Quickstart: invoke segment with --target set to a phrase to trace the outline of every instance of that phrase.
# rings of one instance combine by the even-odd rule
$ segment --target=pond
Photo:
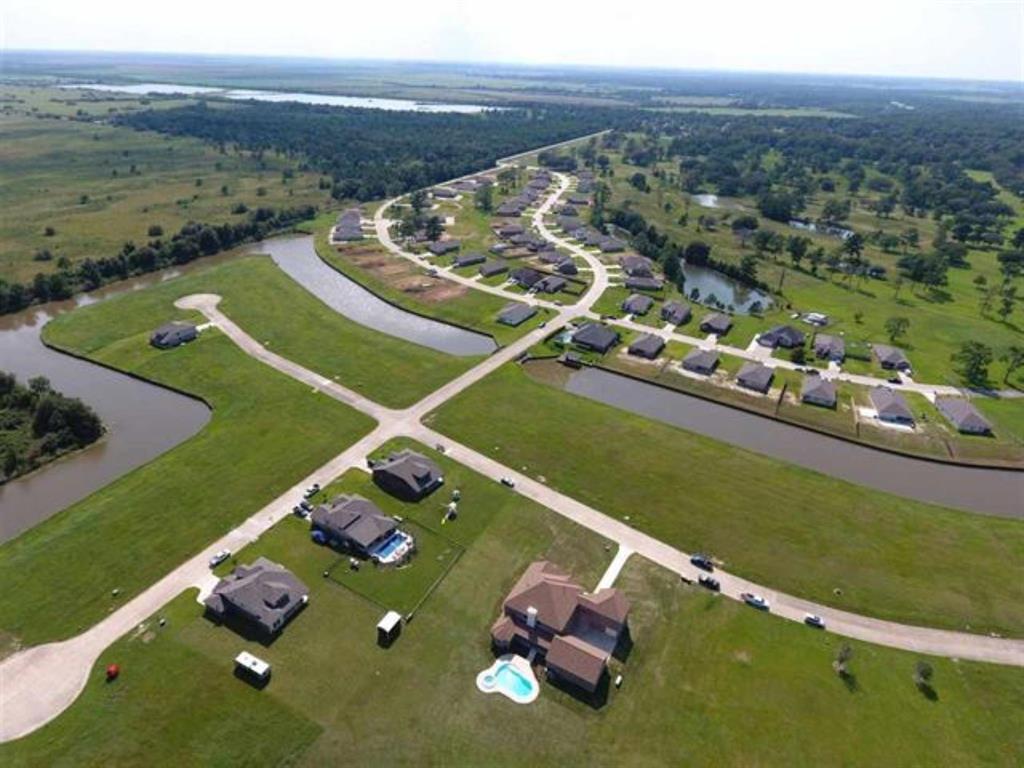
[[[572,373],[565,387],[567,391],[671,425],[837,478],[912,499],[994,516],[1024,518],[1024,472],[959,466],[901,456],[796,427],[771,418],[729,407],[601,369],[583,368]]]
[[[202,402],[50,349],[39,340],[44,325],[55,315],[81,305],[92,303],[109,295],[159,281],[158,275],[119,285],[117,291],[109,291],[0,318],[0,369],[15,373],[22,382],[34,376],[46,376],[57,390],[84,401],[98,413],[108,431],[103,438],[92,446],[46,465],[34,472],[0,486],[0,542],[9,540],[123,475],[153,459],[199,432],[210,419],[210,411]]]
[[[500,108],[469,104],[422,102],[404,99],[347,96],[298,92],[286,92],[240,89],[230,89],[160,83],[144,83],[140,84],[87,84],[65,85],[60,87],[137,95],[182,95],[186,96],[205,95],[235,100],[251,100],[267,102],[285,102],[342,107],[357,107],[396,111],[473,114]]]
[[[496,349],[495,341],[488,335],[468,330],[404,310],[385,301],[328,265],[316,254],[312,236],[303,235],[269,240],[252,247],[249,252],[268,254],[285,273],[334,310],[359,324],[395,337],[449,354],[460,356],[488,355]]]
[[[761,291],[744,286],[720,272],[703,266],[689,265],[684,260],[681,264],[685,280],[685,288],[687,296],[691,296],[695,288],[699,290],[699,301],[709,305],[709,299],[713,297],[728,309],[738,314],[750,314],[758,305],[765,310],[772,304],[772,297]]]

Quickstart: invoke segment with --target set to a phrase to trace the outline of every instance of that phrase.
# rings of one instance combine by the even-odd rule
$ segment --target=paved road
[[[546,229],[542,218],[569,185],[567,177],[557,173],[558,187],[534,213],[533,224],[544,237],[585,259],[593,271],[594,282],[576,306],[557,308],[556,317],[543,329],[534,330],[407,409],[399,411],[382,406],[263,347],[218,309],[219,296],[207,294],[184,297],[176,305],[198,310],[247,353],[275,369],[375,418],[379,424],[373,431],[302,480],[229,533],[207,547],[87,631],[69,640],[28,648],[0,661],[0,743],[34,731],[64,711],[81,692],[95,663],[105,648],[146,621],[183,590],[209,582],[208,559],[219,549],[239,550],[288,515],[306,488],[314,483],[324,485],[351,468],[365,466],[365,456],[396,436],[410,436],[429,445],[442,444],[451,458],[491,478],[510,477],[516,481],[515,491],[618,544],[622,552],[631,551],[691,580],[699,575],[686,554],[424,426],[421,419],[461,391],[520,355],[555,329],[591,307],[608,285],[607,271],[595,256]],[[846,613],[763,588],[727,573],[718,572],[724,596],[737,599],[742,592],[757,592],[770,601],[773,614],[801,622],[806,611],[819,614],[826,619],[830,631],[870,642],[913,651],[1024,667],[1024,642],[896,624]]]

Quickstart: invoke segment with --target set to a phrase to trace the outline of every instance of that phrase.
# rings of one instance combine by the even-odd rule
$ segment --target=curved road
[[[558,187],[534,213],[533,224],[546,239],[586,260],[593,270],[593,282],[577,306],[552,308],[557,312],[546,328],[535,329],[404,411],[386,408],[265,348],[219,310],[217,296],[206,294],[186,297],[176,302],[179,307],[199,310],[248,354],[281,372],[375,418],[379,425],[369,434],[309,475],[240,525],[85,632],[68,640],[25,649],[0,661],[0,743],[31,733],[57,716],[72,703],[84,687],[94,664],[104,649],[150,617],[184,590],[209,583],[208,559],[219,549],[239,550],[288,515],[305,488],[314,483],[324,485],[350,468],[365,468],[365,457],[392,437],[408,436],[429,444],[443,444],[449,457],[490,477],[511,476],[516,482],[515,491],[660,565],[692,581],[700,573],[689,563],[689,555],[548,487],[426,427],[421,420],[441,404],[521,354],[554,330],[587,312],[608,286],[607,272],[596,256],[548,231],[542,218],[569,186],[568,178],[557,173]],[[757,592],[770,601],[772,613],[799,622],[807,611],[824,617],[830,631],[869,642],[910,651],[1024,667],[1024,640],[1006,639],[904,625],[851,614],[770,590],[720,571],[716,573],[724,595],[737,600],[742,592]],[[387,202],[376,213],[377,232],[390,251],[415,260],[391,242],[382,214],[394,201]],[[509,298],[523,300],[521,295],[508,294]]]

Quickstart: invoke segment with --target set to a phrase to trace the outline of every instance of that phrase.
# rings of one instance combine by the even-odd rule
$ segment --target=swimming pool
[[[539,694],[539,686],[528,661],[519,656],[509,654],[499,658],[490,667],[479,673],[476,680],[478,689],[486,693],[498,692],[517,703],[525,704],[534,701]]]
[[[411,550],[414,544],[414,540],[410,534],[400,530],[396,530],[383,542],[370,551],[371,557],[381,564],[389,564],[402,558]]]

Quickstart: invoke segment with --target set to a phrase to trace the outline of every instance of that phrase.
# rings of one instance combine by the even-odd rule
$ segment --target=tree
[[[862,324],[863,320],[863,311],[858,310],[853,313],[853,318],[856,324]]]
[[[1006,368],[1003,380],[1004,384],[1008,382],[1011,375],[1019,369],[1024,366],[1024,345],[1012,345],[1001,355],[1000,359],[1006,366]]]
[[[425,233],[428,240],[435,242],[439,240],[443,233],[443,228],[441,220],[437,215],[431,217],[426,221]]]
[[[491,184],[484,184],[475,192],[475,204],[478,209],[487,213],[491,212],[493,205],[493,190]]]
[[[910,326],[910,322],[908,318],[899,316],[889,317],[885,322],[884,327],[890,341],[894,343],[899,339],[905,335]]]
[[[850,645],[844,643],[838,650],[833,666],[836,673],[842,677],[846,677],[849,673],[849,663],[853,656],[853,650]]]
[[[849,215],[850,209],[850,205],[847,200],[845,203],[834,197],[830,197],[824,205],[822,214],[824,219],[829,222],[836,223],[843,221]]]
[[[688,244],[684,252],[684,258],[687,264],[699,266],[707,264],[711,253],[711,246],[702,241],[696,240]]]
[[[410,205],[417,219],[421,214],[426,204],[427,196],[425,190],[419,189],[410,194]]]
[[[825,260],[825,251],[823,247],[820,246],[809,253],[808,257],[811,266],[811,274],[817,275],[820,264]]]
[[[859,259],[862,253],[864,246],[864,242],[863,238],[860,234],[855,232],[844,240],[842,246],[844,252],[853,259]]]
[[[957,365],[958,371],[968,384],[979,386],[984,385],[988,379],[988,367],[993,359],[993,352],[988,346],[981,342],[974,340],[970,340],[961,344],[957,351],[951,355],[951,361]]]
[[[149,226],[147,233],[149,237],[159,237],[163,235],[163,230],[161,226],[157,224],[154,224]]]
[[[917,687],[922,690],[931,688],[931,682],[934,672],[933,667],[926,661],[920,660],[915,663],[913,678],[914,682]]]
[[[798,268],[801,262],[806,255],[811,242],[809,238],[799,235],[792,235],[787,238],[786,249],[789,254],[794,267]]]
[[[637,172],[630,177],[629,182],[633,187],[642,192],[648,192],[649,188],[645,174]]]
[[[1000,306],[997,312],[1004,323],[1006,322],[1013,311],[1015,305],[1017,286],[1007,282],[1003,285],[1000,296]]]
[[[756,255],[748,252],[743,255],[740,264],[739,269],[742,279],[751,284],[756,283],[757,279],[757,274],[758,260]]]

